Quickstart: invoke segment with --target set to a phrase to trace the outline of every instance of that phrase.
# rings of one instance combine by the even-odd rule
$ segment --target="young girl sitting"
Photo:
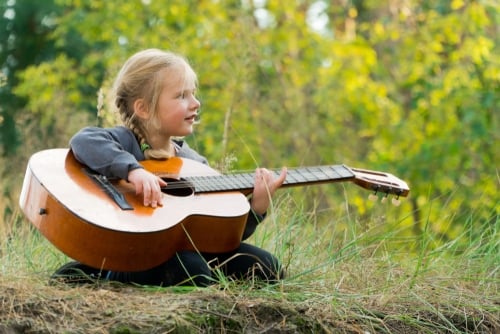
[[[77,160],[107,177],[117,177],[128,181],[134,186],[137,194],[143,198],[143,204],[154,208],[161,205],[164,199],[160,188],[166,185],[165,181],[144,169],[138,162],[147,159],[163,159],[175,156],[191,159],[206,164],[207,160],[178,138],[191,134],[197,119],[200,103],[195,96],[197,81],[196,74],[185,59],[180,55],[155,49],[149,49],[137,53],[127,60],[117,76],[114,86],[114,101],[124,125],[108,128],[87,127],[78,132],[70,141],[70,146]],[[258,279],[271,282],[281,279],[284,273],[279,261],[270,253],[255,246],[242,242],[238,248],[228,253],[200,253],[193,251],[179,251],[167,261],[156,267],[140,272],[119,272],[103,270],[72,261],[58,269],[51,278],[68,282],[85,283],[100,279],[147,285],[188,285],[205,286],[215,283],[214,266],[232,279]],[[251,208],[243,236],[243,240],[249,237],[263,219],[273,194],[286,178],[286,168],[277,178],[265,168],[256,168],[254,188],[250,201]]]

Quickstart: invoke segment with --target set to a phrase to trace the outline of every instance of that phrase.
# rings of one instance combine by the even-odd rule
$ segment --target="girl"
[[[155,49],[149,49],[137,53],[127,60],[117,76],[113,89],[114,101],[124,125],[111,128],[85,127],[71,139],[70,146],[76,158],[82,163],[105,176],[122,178],[134,185],[137,195],[142,196],[144,205],[155,208],[163,203],[161,188],[167,184],[161,178],[145,170],[137,161],[148,159],[163,159],[174,156],[192,159],[205,164],[207,160],[189,147],[185,141],[174,139],[192,134],[201,103],[195,97],[197,79],[195,73],[184,58],[176,54]],[[138,272],[113,272],[90,267],[78,262],[70,262],[56,271],[52,278],[69,282],[84,283],[99,279],[147,285],[187,285],[206,286],[215,282],[211,267],[216,266],[226,275],[236,279],[259,279],[272,282],[283,277],[283,271],[278,260],[270,253],[253,245],[241,243],[238,249],[228,253],[216,254],[199,253],[191,251],[179,251],[173,257],[157,267]],[[286,178],[286,168],[276,179],[271,172],[263,168],[256,168],[253,194],[250,201],[251,209],[242,240],[249,237],[263,219],[273,194]]]

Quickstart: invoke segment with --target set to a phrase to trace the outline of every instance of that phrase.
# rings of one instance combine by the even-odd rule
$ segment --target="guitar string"
[[[228,174],[212,175],[187,174],[182,175],[181,179],[175,179],[171,185],[163,188],[174,189],[179,189],[194,186],[195,190],[197,185],[204,189],[216,186],[214,190],[232,190],[236,188],[229,185],[238,184],[242,186],[235,189],[245,188],[253,188],[255,173],[249,173],[233,172]],[[340,174],[339,169],[345,170],[345,166],[336,166],[331,166],[293,168],[289,170],[285,184],[296,184],[312,182],[317,182],[344,178],[348,176]],[[275,169],[271,172],[280,173],[280,169]]]
[[[200,175],[196,172],[180,174],[180,179],[172,178],[170,182],[168,177],[163,177],[169,185],[161,188],[164,191],[190,188],[196,193],[252,189],[254,185],[255,172],[243,172],[235,171],[224,174]],[[317,166],[292,168],[288,170],[288,174],[284,184],[296,184],[325,181],[345,178],[349,179],[353,174],[348,168],[342,165],[331,165],[329,166]],[[385,187],[388,191],[378,188],[378,192],[396,193],[402,191],[401,187],[391,182]],[[275,175],[279,175],[281,169],[270,169]],[[372,180],[376,182],[385,183],[381,180]],[[349,171],[349,176],[344,172]]]
[[[226,190],[226,185],[235,182],[242,185],[242,187],[230,187],[229,190],[244,188],[245,189],[253,188],[255,175],[255,172],[244,172],[236,171],[225,174],[201,175],[194,172],[182,174],[180,179],[171,178],[170,185],[161,188],[171,190],[189,188],[196,188],[197,184],[201,188],[208,188],[215,183],[219,183],[218,191],[222,186],[222,190]],[[342,167],[333,165],[332,166],[310,167],[304,167],[288,169],[285,184],[296,184],[342,178],[342,175],[335,170]],[[282,169],[270,169],[275,175],[279,175]],[[333,170],[337,175],[333,176],[329,173],[324,172],[327,170]],[[169,177],[164,177],[168,184]],[[220,182],[224,179],[224,183]]]

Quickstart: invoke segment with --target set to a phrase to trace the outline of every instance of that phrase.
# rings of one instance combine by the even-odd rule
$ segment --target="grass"
[[[217,285],[205,289],[173,287],[166,288],[129,286],[102,282],[82,287],[52,286],[47,283],[49,275],[68,259],[50,244],[27,222],[17,212],[2,230],[0,252],[0,333],[36,333],[59,332],[84,333],[296,333],[500,333],[499,271],[500,267],[500,222],[498,218],[478,231],[472,214],[464,223],[465,229],[457,238],[444,242],[437,240],[428,222],[424,223],[423,235],[411,236],[411,228],[404,219],[392,221],[374,215],[367,224],[359,224],[355,215],[351,213],[326,219],[308,214],[285,193],[277,200],[279,204],[252,238],[251,242],[272,251],[281,258],[288,271],[288,278],[276,285],[261,285],[256,282],[236,282],[224,279]]]

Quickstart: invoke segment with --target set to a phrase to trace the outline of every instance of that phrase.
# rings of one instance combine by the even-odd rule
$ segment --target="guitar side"
[[[148,269],[166,261],[178,250],[198,250],[204,252],[220,252],[231,251],[239,246],[246,222],[249,206],[245,196],[238,192],[181,196],[172,196],[164,194],[164,205],[155,209],[142,206],[142,196],[137,196],[129,183],[122,181],[113,182],[117,189],[124,194],[127,201],[133,206],[134,210],[122,210],[82,171],[83,165],[79,164],[67,149],[53,149],[39,152],[33,155],[28,164],[20,198],[20,205],[25,215],[40,231],[47,239],[68,256],[93,267],[119,271],[135,271]],[[217,173],[207,166],[184,159],[179,176],[196,174],[203,175]]]

